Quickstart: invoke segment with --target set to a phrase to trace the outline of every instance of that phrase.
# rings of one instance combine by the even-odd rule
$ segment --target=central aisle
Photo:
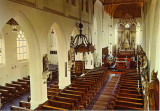
[[[105,110],[107,105],[109,102],[112,96],[112,92],[113,92],[117,82],[119,78],[119,74],[115,74],[115,77],[114,74],[110,74],[110,78],[108,80],[104,85],[99,92],[92,101],[91,103],[86,110]]]

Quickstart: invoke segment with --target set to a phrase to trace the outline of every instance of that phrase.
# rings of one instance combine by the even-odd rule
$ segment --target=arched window
[[[116,24],[115,29],[115,44],[118,44],[118,24]]]
[[[17,37],[17,59],[19,60],[23,60],[28,59],[28,51],[27,48],[28,50],[27,46],[27,42],[26,38],[24,34],[24,32],[20,31],[16,34],[18,34]]]
[[[136,45],[140,45],[140,24],[138,22],[136,29]]]
[[[50,36],[50,42],[51,50],[53,50],[57,49],[57,39],[56,41],[57,37],[56,39],[56,34],[53,30],[55,29],[52,29],[52,32]]]

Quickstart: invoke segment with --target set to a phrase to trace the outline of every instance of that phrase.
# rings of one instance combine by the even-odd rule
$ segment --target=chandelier
[[[12,32],[17,32],[18,31],[16,26],[19,25],[12,17],[6,24],[10,24],[8,25],[12,26]]]
[[[87,39],[87,37],[83,34],[82,33],[83,24],[81,23],[80,22],[79,27],[80,34],[76,35],[73,41],[72,40],[72,45],[75,50],[75,51],[77,55],[77,52],[83,53],[88,52],[89,55],[89,52],[93,53],[95,49],[93,45],[92,46],[92,42],[91,44]]]

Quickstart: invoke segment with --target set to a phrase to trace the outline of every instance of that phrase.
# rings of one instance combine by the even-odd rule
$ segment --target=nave
[[[159,59],[160,53],[159,46],[160,48],[160,0],[0,0],[0,85],[0,109],[7,110],[159,110],[159,82],[160,74],[158,73],[160,69]]]

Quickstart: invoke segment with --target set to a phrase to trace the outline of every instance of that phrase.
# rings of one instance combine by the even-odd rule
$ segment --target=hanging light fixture
[[[10,24],[8,25],[12,26],[12,32],[17,32],[18,30],[17,29],[17,25],[20,25],[12,18],[5,24]]]
[[[79,27],[80,34],[76,35],[73,41],[73,46],[75,50],[76,54],[78,52],[82,53],[89,52],[87,53],[92,52],[93,53],[95,49],[93,45],[88,41],[87,37],[83,34],[82,33],[83,24],[80,22]]]
[[[52,28],[51,34],[54,34],[54,32]]]

